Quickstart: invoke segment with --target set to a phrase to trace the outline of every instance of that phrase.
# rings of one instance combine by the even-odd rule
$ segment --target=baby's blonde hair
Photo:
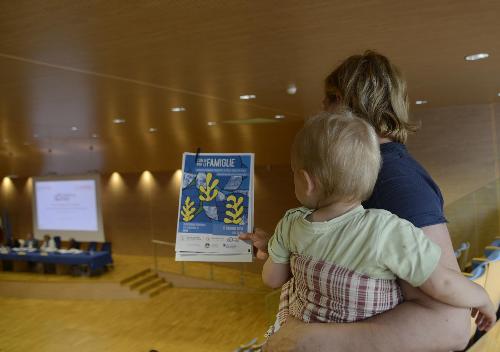
[[[297,169],[303,169],[309,173],[318,184],[322,192],[322,201],[360,201],[368,199],[372,192],[380,169],[381,161],[379,142],[375,131],[370,124],[345,109],[334,114],[324,112],[310,118],[296,136],[291,151],[292,168]]]

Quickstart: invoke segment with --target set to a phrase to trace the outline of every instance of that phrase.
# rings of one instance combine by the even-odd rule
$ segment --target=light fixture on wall
[[[119,118],[115,118],[113,121],[113,123],[118,124],[123,124],[127,121],[125,119]]]
[[[70,128],[72,129],[70,130],[74,131],[78,131],[78,127],[74,126]]]
[[[421,105],[426,104],[429,102],[426,100],[416,100],[416,105]]]
[[[478,54],[474,54],[466,56],[465,55],[465,60],[468,61],[475,61],[485,59],[489,57],[489,54],[487,53],[476,53]]]
[[[156,132],[157,130],[157,128],[151,127],[150,129],[149,127],[149,132],[152,133]]]
[[[277,114],[279,115],[275,115],[274,118],[277,119],[284,119],[285,117],[285,115],[283,115]]]
[[[210,121],[206,124],[209,126],[213,126],[217,125],[217,122],[213,121]]]

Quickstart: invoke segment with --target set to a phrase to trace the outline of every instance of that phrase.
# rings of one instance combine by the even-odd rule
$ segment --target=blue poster
[[[248,244],[237,239],[239,233],[252,231],[253,221],[253,189],[254,155],[249,153],[241,154],[230,154],[184,153],[182,171],[182,182],[180,192],[177,233],[176,251],[192,251],[210,253],[236,253],[243,252],[248,253]]]

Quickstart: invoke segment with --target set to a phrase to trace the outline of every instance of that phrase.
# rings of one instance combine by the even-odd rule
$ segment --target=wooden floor
[[[207,279],[212,278],[218,281],[235,285],[238,289],[231,290],[172,288],[151,299],[115,299],[111,300],[81,299],[40,299],[0,297],[0,352],[19,351],[57,352],[62,351],[147,351],[154,349],[161,351],[232,351],[235,347],[256,337],[261,338],[268,326],[265,311],[265,296],[269,291],[263,289],[259,276],[253,273],[242,273],[238,270],[195,263],[190,263],[183,268],[186,275]],[[150,257],[115,256],[115,269],[100,277],[73,277],[65,275],[46,275],[16,272],[0,272],[0,286],[3,281],[32,282],[34,290],[40,284],[49,282],[86,283],[80,287],[93,283],[118,282],[124,278],[153,265]],[[160,269],[178,273],[182,271],[181,265],[168,258],[162,258],[159,262]]]
[[[152,299],[144,300],[73,301],[67,300],[44,300],[0,298],[0,351],[36,351],[40,352],[79,351],[147,351],[154,349],[161,351],[183,351],[187,352],[204,351],[231,351],[238,345],[264,333],[267,325],[264,309],[264,293],[246,293],[234,291],[189,289],[172,288]]]
[[[265,298],[269,291],[264,290],[258,275],[246,272],[242,276],[240,271],[197,263],[190,263],[184,267],[184,272],[190,276],[205,279],[212,279],[234,285],[239,289],[228,290],[189,288],[170,288],[158,296],[148,299],[84,299],[80,296],[76,299],[43,299],[0,297],[0,352],[17,351],[57,352],[62,351],[148,351],[152,350],[188,352],[207,351],[232,351],[235,347],[256,337],[260,339],[267,328],[268,320],[265,309]],[[32,282],[34,286],[50,282],[79,283],[81,288],[92,284],[117,283],[124,278],[153,265],[150,257],[115,256],[115,269],[100,277],[74,277],[62,275],[45,275],[25,273],[0,272],[0,282]],[[500,352],[500,322],[468,351],[474,352]],[[162,258],[159,263],[160,270],[178,273],[182,271],[181,265],[168,258]]]

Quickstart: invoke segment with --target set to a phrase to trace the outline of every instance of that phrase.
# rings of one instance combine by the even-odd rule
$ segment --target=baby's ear
[[[314,178],[310,173],[303,169],[299,169],[300,176],[303,180],[305,187],[306,194],[309,195],[313,194],[317,188],[316,183]]]

